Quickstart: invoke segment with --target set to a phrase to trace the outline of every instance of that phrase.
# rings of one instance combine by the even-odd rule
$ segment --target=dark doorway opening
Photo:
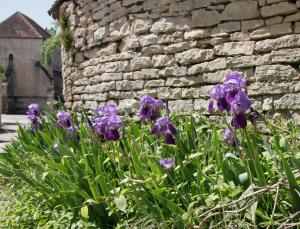
[[[14,113],[15,102],[14,99],[14,56],[11,52],[8,56],[8,65],[5,72],[6,79],[7,85],[7,98],[6,96],[7,101],[2,101],[5,102],[6,102],[7,105],[6,110],[7,108],[7,113]]]

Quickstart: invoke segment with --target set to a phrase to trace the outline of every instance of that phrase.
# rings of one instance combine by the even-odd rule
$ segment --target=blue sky
[[[13,14],[17,11],[19,11],[26,15],[32,19],[45,29],[45,27],[50,28],[51,26],[51,22],[55,21],[49,16],[47,12],[55,0],[8,0],[1,4],[0,9],[0,22],[1,22]]]

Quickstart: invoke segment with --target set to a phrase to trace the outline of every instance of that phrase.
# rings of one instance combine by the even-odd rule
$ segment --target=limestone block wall
[[[63,53],[63,68],[64,94],[67,107],[76,111],[82,105],[90,110],[107,101],[115,101],[125,108],[136,105],[133,100],[146,93],[168,100],[170,110],[174,112],[184,112],[193,110],[206,111],[209,93],[214,85],[222,81],[226,75],[232,71],[240,71],[248,79],[249,93],[253,100],[254,107],[260,110],[273,113],[291,111],[295,116],[300,110],[300,83],[299,79],[300,49],[300,1],[273,0],[98,0],[74,0],[63,3],[60,7],[60,14],[68,17],[73,39],[73,49]]]

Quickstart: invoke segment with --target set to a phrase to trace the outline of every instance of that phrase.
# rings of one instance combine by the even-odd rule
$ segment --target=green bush
[[[42,48],[42,61],[41,59],[42,64],[45,68],[49,68],[48,67],[51,62],[51,58],[53,53],[55,49],[60,47],[60,34],[55,34],[51,36],[51,37],[44,41]]]
[[[291,225],[298,222],[300,203],[299,173],[300,165],[300,127],[291,121],[262,119],[256,129],[249,125],[246,129],[236,131],[237,147],[231,147],[223,144],[223,131],[228,125],[226,117],[220,121],[210,121],[206,118],[195,114],[191,116],[175,116],[171,117],[178,130],[176,137],[176,145],[166,145],[162,139],[157,139],[150,134],[151,125],[133,121],[128,117],[124,122],[124,138],[114,142],[101,142],[90,126],[90,122],[84,113],[79,117],[73,113],[73,122],[80,128],[71,134],[66,129],[56,128],[55,114],[47,114],[41,118],[41,130],[35,131],[23,126],[19,127],[18,135],[0,156],[0,171],[8,183],[14,183],[14,178],[21,180],[24,187],[30,187],[35,190],[36,196],[19,200],[40,212],[40,202],[48,209],[71,209],[72,215],[67,215],[68,220],[80,214],[83,220],[95,223],[98,228],[210,228],[217,227],[226,228],[235,226],[239,228],[266,227],[278,228],[282,224]],[[175,155],[176,167],[165,171],[158,162],[161,158],[171,158]],[[51,213],[45,216],[52,222],[54,217]],[[20,212],[21,215],[26,214],[26,209]],[[28,221],[36,225],[31,217]],[[58,150],[53,147],[58,143]]]

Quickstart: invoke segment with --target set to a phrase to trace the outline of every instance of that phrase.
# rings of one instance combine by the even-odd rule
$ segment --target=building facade
[[[53,100],[54,95],[53,78],[51,74],[46,69],[42,68],[40,62],[42,45],[44,40],[50,36],[47,32],[32,20],[25,15],[19,12],[17,12],[0,24],[0,56],[5,67],[7,80],[3,85],[3,111],[6,113],[24,113],[27,109],[28,105],[33,102],[37,102],[45,107],[48,100]]]
[[[233,71],[241,72],[248,80],[248,89],[255,108],[259,110],[272,113],[289,111],[292,115],[299,116],[300,106],[300,83],[299,79],[300,49],[300,1],[273,0],[85,0],[56,0],[48,13],[57,19],[67,18],[73,42],[71,48],[63,53],[63,67],[64,95],[67,107],[76,111],[82,106],[92,109],[104,102],[113,101],[119,103],[121,107],[136,106],[136,99],[147,93],[168,101],[171,112],[207,111],[209,93],[214,85],[221,82],[227,74]]]

